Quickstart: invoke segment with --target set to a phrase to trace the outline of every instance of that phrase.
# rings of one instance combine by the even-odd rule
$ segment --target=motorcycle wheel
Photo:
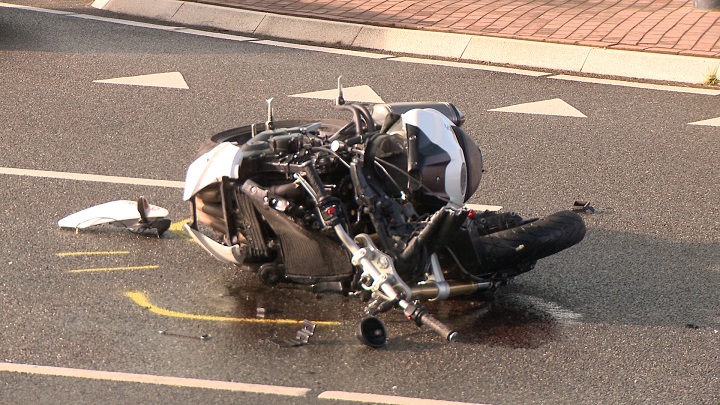
[[[557,253],[578,243],[584,238],[586,231],[583,219],[576,213],[569,211],[562,211],[536,221],[487,235],[475,237],[472,241],[480,266],[474,269],[469,269],[474,276],[486,277],[499,272],[507,273],[511,276],[531,269],[535,261]]]

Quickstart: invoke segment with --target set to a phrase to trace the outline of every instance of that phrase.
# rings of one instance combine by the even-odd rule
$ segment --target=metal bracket
[[[272,341],[282,347],[296,347],[305,345],[309,343],[310,337],[314,335],[314,333],[316,326],[313,322],[304,319],[302,327],[296,332],[295,337],[290,339],[280,340],[274,340]]]
[[[353,253],[351,261],[354,266],[360,265],[363,258],[369,260],[380,274],[377,276],[370,275],[373,281],[370,291],[381,291],[382,285],[388,283],[396,290],[400,288],[403,295],[406,299],[410,299],[412,293],[410,287],[404,282],[395,269],[393,259],[389,256],[377,248],[367,234],[359,234],[354,237],[356,243],[362,247]]]
[[[274,106],[273,102],[274,98],[270,97],[272,98],[270,98],[266,100],[267,106],[267,119],[265,125],[266,130],[273,130],[275,129],[274,122],[274,118],[273,114],[274,110]]]
[[[450,294],[450,289],[448,284],[445,279],[436,252],[431,255],[432,278],[438,290],[438,295],[431,300],[444,300],[448,298]]]
[[[342,80],[342,76],[339,76],[337,80],[338,86],[338,95],[335,101],[335,105],[338,106],[344,105],[346,101],[344,98],[343,93]]]

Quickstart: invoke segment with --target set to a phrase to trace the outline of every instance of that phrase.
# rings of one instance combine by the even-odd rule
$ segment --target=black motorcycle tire
[[[500,272],[506,272],[512,275],[529,270],[535,261],[555,254],[578,243],[584,238],[586,231],[584,221],[577,213],[570,211],[562,211],[526,224],[487,235],[475,237],[471,240],[480,263],[479,268],[468,269],[473,275],[483,277]]]

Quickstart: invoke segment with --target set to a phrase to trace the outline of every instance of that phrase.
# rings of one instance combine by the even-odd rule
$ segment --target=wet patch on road
[[[447,320],[457,330],[461,337],[461,342],[466,343],[515,348],[536,348],[561,339],[564,325],[578,322],[582,316],[553,302],[546,301],[540,298],[518,293],[507,292],[497,294],[480,301],[448,301],[431,307],[439,316]]]

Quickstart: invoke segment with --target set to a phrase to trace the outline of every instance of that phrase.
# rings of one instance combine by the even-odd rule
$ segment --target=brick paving
[[[709,57],[720,57],[720,11],[693,10],[693,1],[669,0],[411,0],[196,0],[196,2],[288,15],[375,25],[460,33],[630,50]]]

